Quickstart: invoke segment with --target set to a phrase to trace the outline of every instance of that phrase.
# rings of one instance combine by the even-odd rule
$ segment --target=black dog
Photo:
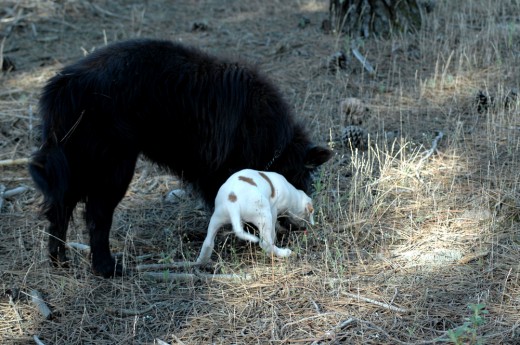
[[[275,171],[285,176],[296,188],[308,191],[311,183],[311,172],[331,157],[329,149],[312,145],[304,128],[293,119],[290,109],[275,87],[253,68],[210,56],[200,51],[167,41],[151,40],[129,40],[104,47],[62,70],[48,82],[43,91],[39,106],[42,122],[42,146],[34,155],[29,168],[32,177],[44,196],[43,211],[49,221],[49,253],[54,262],[66,262],[65,244],[67,227],[74,208],[80,200],[86,203],[85,217],[90,236],[93,271],[106,277],[122,274],[122,268],[114,262],[109,249],[109,233],[115,208],[123,197],[132,178],[137,158],[141,154],[189,182],[212,206],[218,189],[232,173],[244,168]]]

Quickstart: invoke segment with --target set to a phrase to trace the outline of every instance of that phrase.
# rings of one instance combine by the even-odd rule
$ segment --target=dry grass
[[[37,144],[33,129],[38,124],[36,104],[40,87],[58,68],[107,41],[139,36],[168,38],[199,46],[215,53],[237,56],[256,62],[276,80],[301,117],[307,121],[316,140],[326,142],[339,136],[343,122],[338,104],[347,97],[358,97],[370,106],[366,126],[373,140],[368,151],[354,153],[335,143],[336,157],[321,170],[316,186],[317,225],[308,231],[282,232],[279,239],[299,254],[287,260],[272,259],[255,247],[223,234],[217,241],[214,272],[252,275],[252,280],[219,282],[202,280],[158,282],[145,279],[142,274],[110,280],[91,275],[85,255],[73,254],[74,266],[68,270],[50,268],[46,255],[45,221],[36,216],[39,197],[23,166],[0,167],[0,183],[8,189],[27,184],[32,190],[5,201],[0,213],[0,344],[30,344],[35,334],[46,344],[154,344],[159,339],[174,344],[234,343],[335,344],[423,344],[448,342],[448,331],[458,329],[471,315],[470,304],[484,304],[484,323],[473,322],[458,338],[462,343],[519,344],[520,264],[520,109],[515,101],[508,109],[500,105],[511,88],[518,87],[520,26],[514,15],[520,8],[516,1],[506,0],[491,4],[483,0],[439,2],[417,36],[396,36],[387,41],[371,39],[359,45],[377,71],[375,78],[367,76],[356,60],[350,56],[346,70],[331,75],[323,66],[329,55],[350,45],[349,38],[323,34],[318,27],[326,15],[327,1],[266,2],[216,1],[183,2],[153,1],[70,1],[8,0],[0,11],[0,33],[9,31],[2,52],[16,63],[17,71],[0,75],[0,160],[27,157]],[[192,260],[200,248],[210,214],[190,198],[172,206],[161,201],[168,191],[179,186],[176,180],[142,161],[130,190],[117,211],[111,238],[112,249],[127,263]],[[53,320],[44,320],[25,294],[38,288],[53,311]],[[478,114],[473,100],[479,89],[494,95],[498,105]],[[79,211],[68,235],[71,241],[88,242]],[[445,134],[435,154],[422,161],[438,130]],[[386,131],[400,131],[396,142],[383,141],[380,134]],[[210,31],[191,32],[192,22],[207,22]],[[20,298],[10,304],[7,291],[21,290]],[[297,26],[302,15],[312,20],[305,29]]]

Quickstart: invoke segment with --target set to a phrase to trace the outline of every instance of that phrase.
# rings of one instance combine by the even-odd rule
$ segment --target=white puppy
[[[220,188],[215,200],[215,209],[209,224],[207,235],[196,263],[203,264],[209,261],[214,247],[214,241],[219,228],[227,224],[232,224],[233,231],[239,238],[253,242],[259,242],[262,249],[279,257],[288,257],[292,252],[289,248],[277,248],[274,243],[276,235],[275,226],[278,215],[286,213],[290,217],[296,220],[307,220],[314,225],[312,200],[302,191],[298,190],[281,175],[273,172],[263,172],[249,169],[245,169],[233,174]],[[243,230],[243,222],[254,224],[258,229],[260,238]]]

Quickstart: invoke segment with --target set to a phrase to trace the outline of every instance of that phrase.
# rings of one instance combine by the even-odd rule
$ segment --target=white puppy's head
[[[313,219],[314,210],[313,206],[312,199],[306,195],[302,190],[298,190],[299,196],[299,205],[297,209],[290,210],[289,215],[289,219],[296,224],[302,223],[302,221],[310,223],[312,225],[314,225],[314,217]]]

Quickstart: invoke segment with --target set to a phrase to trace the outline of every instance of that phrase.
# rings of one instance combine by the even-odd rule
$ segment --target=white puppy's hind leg
[[[236,236],[241,239],[255,243],[258,243],[260,239],[256,236],[246,231],[244,231],[239,208],[234,205],[230,205],[232,206],[228,206],[228,210],[233,230]]]
[[[208,229],[207,235],[204,241],[202,246],[201,251],[197,259],[197,264],[204,264],[210,261],[211,257],[214,247],[214,243],[217,233],[219,229],[224,223],[222,218],[216,209],[212,216],[209,224]]]

